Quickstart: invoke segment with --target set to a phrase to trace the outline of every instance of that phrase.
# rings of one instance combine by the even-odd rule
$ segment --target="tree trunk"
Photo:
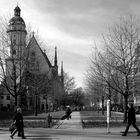
[[[126,94],[124,97],[124,123],[128,122],[127,121],[127,112],[128,106],[127,108],[128,102],[128,96]]]
[[[15,95],[15,107],[17,107],[17,95]]]
[[[102,115],[104,115],[104,96],[102,96]]]
[[[38,106],[37,103],[37,95],[35,95],[35,116],[39,115],[38,114],[37,107]]]

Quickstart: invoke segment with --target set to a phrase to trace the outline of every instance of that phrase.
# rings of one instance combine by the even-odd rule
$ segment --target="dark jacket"
[[[67,114],[69,116],[72,112],[70,108],[67,108],[66,112],[66,116]]]
[[[135,109],[132,107],[128,109],[128,123],[136,123],[136,120]]]
[[[14,118],[15,124],[17,127],[23,127],[23,117],[21,113],[19,112],[17,112]]]

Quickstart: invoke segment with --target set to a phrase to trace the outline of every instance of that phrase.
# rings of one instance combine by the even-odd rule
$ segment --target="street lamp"
[[[35,91],[35,115],[36,117],[38,113],[37,110],[37,100],[38,98],[37,91]]]

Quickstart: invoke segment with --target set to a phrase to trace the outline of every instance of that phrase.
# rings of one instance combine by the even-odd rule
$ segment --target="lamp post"
[[[107,132],[110,133],[110,100],[107,100]]]
[[[30,87],[26,86],[26,90],[27,98],[27,108],[29,111],[30,107],[30,99],[29,92],[29,88]]]
[[[37,109],[37,104],[38,106],[37,102],[38,98],[37,91],[35,91],[35,116],[39,115],[38,114]]]

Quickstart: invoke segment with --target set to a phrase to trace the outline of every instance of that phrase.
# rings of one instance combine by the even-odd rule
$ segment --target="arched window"
[[[34,70],[35,68],[35,63],[36,59],[35,56],[35,52],[33,50],[30,54],[30,69]]]
[[[31,62],[33,62],[34,64],[35,60],[35,52],[31,52],[31,56],[30,59],[31,57]]]
[[[16,43],[16,39],[13,39],[13,45],[17,44]]]
[[[35,56],[35,52],[31,52],[31,56]]]

